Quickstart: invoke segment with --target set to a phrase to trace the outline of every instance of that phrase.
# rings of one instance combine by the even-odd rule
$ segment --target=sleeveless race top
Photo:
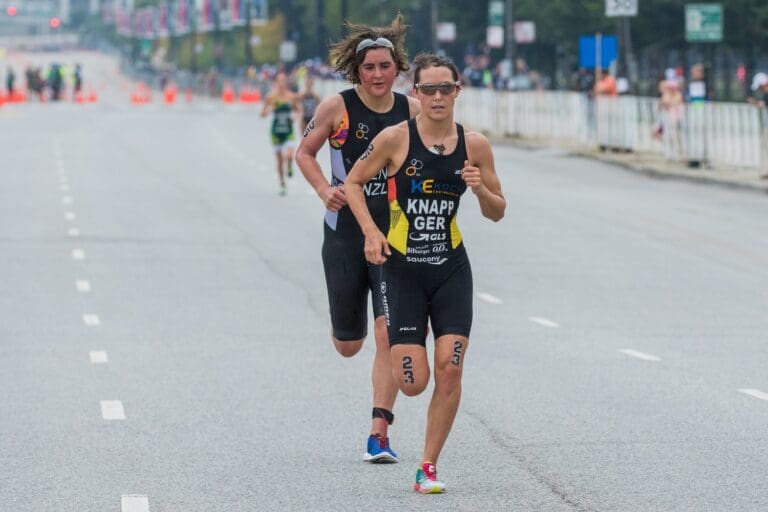
[[[291,116],[292,110],[292,104],[289,102],[282,102],[276,101],[273,110],[272,134],[277,135],[288,135],[292,133],[293,129]]]
[[[408,121],[409,135],[409,148],[407,157],[398,171],[388,179],[388,197],[390,216],[390,225],[387,237],[390,246],[405,259],[405,263],[422,263],[440,266],[456,254],[465,254],[461,235],[456,220],[461,195],[466,191],[467,187],[460,174],[467,156],[463,126],[456,124],[458,139],[456,148],[452,153],[444,155],[435,154],[425,147],[417,131],[415,118]]]
[[[319,103],[317,97],[312,94],[306,94],[301,96],[300,100],[302,108],[304,121],[310,121],[314,115],[317,107]]]
[[[392,109],[385,113],[378,113],[371,110],[360,99],[355,89],[348,89],[340,93],[344,100],[345,110],[342,121],[336,130],[329,138],[332,172],[331,181],[332,187],[344,183],[347,175],[359,157],[364,153],[375,136],[386,127],[394,125],[410,118],[408,99],[402,94],[394,93],[394,101]],[[386,169],[382,169],[376,177],[363,186],[367,205],[373,219],[381,231],[386,232],[388,222]],[[362,233],[349,207],[346,205],[337,212],[326,211],[325,223],[338,234],[362,237]]]

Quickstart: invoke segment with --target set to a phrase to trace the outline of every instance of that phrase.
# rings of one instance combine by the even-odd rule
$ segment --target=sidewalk
[[[535,140],[506,138],[502,139],[496,138],[491,142],[505,144],[509,144],[526,149],[555,148],[560,149],[574,156],[585,158],[589,158],[619,166],[627,170],[648,176],[661,179],[673,179],[753,191],[768,193],[768,179],[762,179],[760,171],[740,168],[710,168],[706,167],[692,168],[683,163],[667,160],[659,155],[644,153],[600,151],[596,148],[591,151],[579,148],[558,145],[552,142]]]

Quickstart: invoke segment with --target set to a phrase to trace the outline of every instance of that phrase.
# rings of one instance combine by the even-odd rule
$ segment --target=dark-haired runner
[[[421,113],[416,118],[383,130],[373,141],[347,178],[347,200],[364,233],[366,259],[373,264],[384,264],[382,280],[392,361],[401,391],[408,396],[419,395],[428,385],[430,371],[426,348],[427,322],[431,324],[435,339],[435,387],[428,411],[424,450],[413,488],[420,493],[442,493],[446,486],[437,479],[436,463],[452,426],[460,402],[462,373],[472,321],[472,277],[470,265],[456,220],[460,198],[469,186],[478,199],[482,214],[495,222],[503,218],[506,204],[496,172],[491,147],[486,138],[479,133],[467,132],[453,120],[454,104],[460,89],[458,70],[450,60],[431,54],[422,54],[416,58],[414,92],[421,105]],[[363,185],[383,168],[387,169],[390,224],[386,237],[363,199]]]
[[[392,372],[381,293],[380,279],[381,267],[367,264],[363,249],[363,235],[346,203],[344,183],[348,172],[373,139],[382,129],[408,119],[419,112],[418,102],[391,91],[397,74],[408,69],[408,60],[404,47],[405,27],[399,14],[389,27],[372,27],[364,25],[348,24],[349,35],[331,47],[331,56],[338,70],[352,83],[353,87],[323,100],[306,129],[296,157],[297,164],[326,207],[322,256],[329,300],[333,342],[337,351],[345,357],[351,357],[359,351],[367,334],[367,297],[370,289],[375,322],[374,331],[376,351],[372,372],[373,394],[372,424],[363,460],[374,462],[397,462],[397,454],[389,447],[388,428],[394,418],[392,411],[398,388]],[[377,223],[385,230],[388,222],[385,171],[381,170],[363,186],[365,199]],[[316,157],[327,140],[330,146],[331,158],[331,180],[327,180]]]

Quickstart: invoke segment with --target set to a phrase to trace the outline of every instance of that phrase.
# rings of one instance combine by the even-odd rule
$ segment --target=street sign
[[[605,16],[610,17],[625,17],[636,16],[638,13],[638,0],[606,0]]]
[[[515,41],[519,44],[527,44],[534,43],[536,39],[536,26],[534,21],[520,21],[513,24]]]
[[[436,28],[437,30],[437,38],[438,42],[453,43],[456,39],[456,24],[452,22],[442,22],[437,24]]]
[[[579,67],[587,69],[594,69],[596,66],[597,41],[595,36],[581,36],[579,39]],[[617,58],[617,40],[615,36],[605,35],[600,36],[600,68],[608,69],[613,61]]]
[[[504,2],[500,0],[491,0],[488,4],[488,26],[496,26],[500,27],[504,25]]]
[[[297,54],[297,46],[295,42],[291,40],[285,40],[281,42],[279,50],[280,56],[280,60],[283,62],[292,62],[296,60]]]
[[[689,42],[720,42],[723,38],[723,11],[722,4],[716,3],[688,4],[685,7],[686,40]]]
[[[502,48],[504,45],[504,31],[503,27],[499,26],[487,26],[487,34],[486,43],[488,47],[493,48]]]

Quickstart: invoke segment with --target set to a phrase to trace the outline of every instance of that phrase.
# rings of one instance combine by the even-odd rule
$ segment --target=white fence
[[[511,136],[532,139],[546,139],[558,145],[587,149],[598,147],[645,153],[657,154],[671,160],[694,162],[717,167],[736,167],[764,170],[768,165],[768,125],[757,108],[746,104],[708,102],[689,104],[676,116],[659,111],[657,99],[631,96],[589,98],[581,93],[553,91],[511,92],[472,88],[465,88],[456,104],[455,119],[468,127],[494,137]],[[339,81],[318,81],[318,90],[322,97],[341,90],[349,85]]]

